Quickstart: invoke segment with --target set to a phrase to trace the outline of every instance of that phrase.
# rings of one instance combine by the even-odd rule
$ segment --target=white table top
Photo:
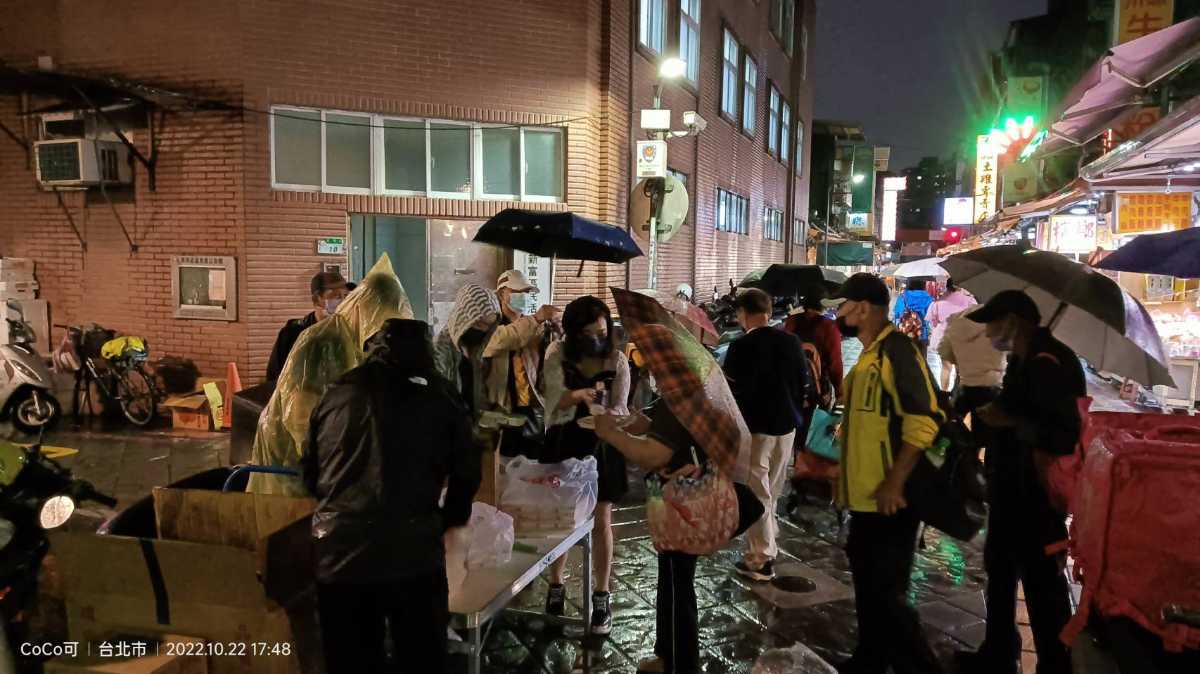
[[[450,606],[452,625],[459,628],[477,628],[505,608],[511,600],[537,578],[545,568],[591,532],[594,521],[590,518],[571,531],[549,534],[543,537],[518,538],[517,542],[538,549],[537,554],[513,550],[510,562],[499,567],[475,569],[469,571],[461,589],[451,597]]]

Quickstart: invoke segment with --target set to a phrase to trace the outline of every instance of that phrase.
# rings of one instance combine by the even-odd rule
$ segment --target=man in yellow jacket
[[[942,671],[924,636],[917,614],[906,602],[919,521],[904,499],[904,484],[925,449],[932,445],[944,416],[938,407],[934,383],[916,343],[895,329],[888,317],[889,292],[881,278],[862,272],[851,277],[826,304],[838,307],[838,326],[843,336],[859,338],[864,350],[843,384],[843,400],[846,411],[842,427],[842,454],[839,502],[851,512],[847,549],[855,590],[859,642],[852,658],[838,672],[884,674],[890,665],[897,674],[924,674]]]

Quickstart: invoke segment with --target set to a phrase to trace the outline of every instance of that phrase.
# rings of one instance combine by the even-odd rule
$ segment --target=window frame
[[[759,89],[757,85],[759,73],[758,63],[748,51],[744,49],[742,57],[741,80],[741,118],[739,126],[743,134],[753,139],[757,132],[757,94]],[[754,71],[753,78],[749,77],[749,70],[752,66]],[[747,100],[747,96],[753,96],[752,100]],[[753,80],[752,85],[749,80]]]
[[[791,108],[790,103],[786,100],[781,98],[780,123],[779,160],[786,165],[792,157],[791,147],[792,141]]]
[[[428,190],[426,196],[430,198],[436,198],[466,200],[478,199],[479,189],[478,180],[481,176],[474,172],[476,151],[474,130],[479,123],[437,118],[426,118],[426,170]],[[467,163],[471,189],[466,192],[446,192],[434,190],[432,186],[432,136],[434,124],[442,124],[467,127],[468,135],[468,143],[469,155]]]
[[[325,177],[324,172],[324,117],[322,109],[288,105],[271,105],[269,109],[270,113],[269,134],[269,158],[272,189],[283,191],[310,192],[321,192]],[[276,174],[276,156],[275,137],[276,111],[284,111],[318,113],[320,157],[318,169],[320,174],[318,184],[285,183],[277,181]]]
[[[678,0],[674,4],[677,11],[679,29],[676,50],[679,57],[688,64],[682,82],[694,89],[698,89],[700,81],[701,69],[701,57],[702,19],[703,13],[702,0]],[[683,36],[685,29],[691,29],[694,35],[696,56],[693,64],[693,59],[685,58],[683,51]],[[694,3],[696,12],[695,17],[684,11],[684,3]]]
[[[520,161],[521,173],[519,182],[521,193],[519,201],[523,202],[544,203],[567,203],[567,136],[565,127],[520,126]],[[528,192],[526,179],[527,173],[525,139],[526,131],[555,132],[560,137],[560,149],[559,158],[562,177],[561,186],[561,197],[550,195],[535,195]],[[482,146],[479,147],[482,153]],[[482,172],[479,177],[482,179]]]
[[[409,196],[426,197],[430,195],[431,173],[429,165],[430,149],[430,139],[429,120],[424,118],[404,117],[399,117],[380,115],[377,141],[380,148],[380,160],[376,169],[379,189],[378,194],[384,196]],[[421,122],[423,127],[424,147],[423,163],[425,168],[424,175],[424,191],[393,189],[388,189],[386,181],[386,125],[387,121],[414,122]]]
[[[478,177],[478,190],[472,190],[477,192],[479,200],[504,201],[521,201],[520,197],[524,190],[525,167],[524,136],[523,128],[516,128],[518,145],[517,152],[518,171],[517,182],[518,189],[516,194],[493,194],[485,192],[484,165],[483,132],[487,129],[498,129],[513,128],[513,125],[497,123],[484,123],[474,126],[472,137],[472,144],[478,147],[478,152],[474,153],[472,170]]]
[[[336,109],[321,109],[321,167],[322,183],[320,191],[324,193],[339,194],[369,195],[374,193],[375,185],[375,140],[374,135],[376,116],[370,113],[353,112]],[[365,117],[368,121],[368,186],[364,188],[332,185],[328,184],[327,153],[327,133],[328,125],[327,118],[330,114],[335,115],[359,117]]]
[[[717,216],[714,222],[715,231],[724,232],[730,234],[748,236],[750,231],[749,220],[749,210],[750,202],[749,198],[725,189],[717,187]]]
[[[795,138],[794,148],[795,172],[797,176],[804,176],[803,172],[805,155],[805,137],[806,131],[804,118],[797,113],[794,116],[794,124],[792,132]]]
[[[764,206],[763,231],[763,240],[778,242],[782,243],[784,241],[783,222],[784,212],[777,208],[769,206]],[[771,237],[771,232],[777,235]]]
[[[782,94],[773,83],[768,82],[768,93],[766,146],[767,154],[778,159],[781,154],[780,139],[781,123],[782,119],[780,114],[781,110]]]
[[[771,0],[768,12],[769,31],[776,41],[785,55],[790,59],[794,57],[795,34],[795,22],[796,0]],[[787,22],[787,7],[791,7],[791,23]],[[775,10],[777,6],[779,10],[778,24],[776,21]],[[790,35],[785,37],[784,31],[790,31]]]
[[[657,57],[667,52],[670,46],[668,26],[670,13],[669,0],[638,0],[637,37],[636,43],[637,47],[653,57]],[[659,36],[661,47],[657,48],[642,41],[642,31],[644,27],[642,7],[648,3],[656,3],[660,9]],[[649,31],[647,27],[647,34],[649,37]]]
[[[741,80],[742,76],[741,65],[744,50],[736,35],[726,23],[722,25],[721,77],[721,94],[718,100],[718,115],[733,124],[740,127],[741,105],[742,105]],[[731,99],[733,110],[728,112],[725,107],[727,88],[726,73],[732,62],[728,60],[727,49],[730,40],[736,49],[735,59],[732,63],[734,91]]]

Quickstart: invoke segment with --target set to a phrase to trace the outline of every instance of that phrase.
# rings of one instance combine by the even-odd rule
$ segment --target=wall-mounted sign
[[[1005,167],[1002,173],[1003,177],[1003,202],[1005,206],[1032,200],[1038,195],[1037,167],[1038,163],[1031,161],[1022,162],[1016,161]]]
[[[880,229],[880,240],[887,242],[895,241],[896,237],[899,192],[905,190],[907,186],[907,177],[884,177],[883,186],[884,190]]]
[[[890,146],[878,146],[873,148],[873,162],[875,171],[888,171],[890,160]]]
[[[1118,193],[1117,212],[1117,234],[1134,234],[1185,229],[1191,226],[1192,215],[1191,192],[1176,192],[1171,194],[1159,193]]]
[[[997,154],[990,134],[977,135],[977,157],[974,198],[974,223],[981,223],[993,214],[996,208],[997,166]]]
[[[953,198],[944,198],[943,218],[942,225],[965,225],[972,224],[974,220],[973,218],[974,200],[970,197],[957,197]]]
[[[883,189],[886,191],[902,191],[907,189],[907,177],[903,176],[897,177],[885,177],[883,181]]]
[[[1061,253],[1090,253],[1096,248],[1096,218],[1092,215],[1055,215],[1050,218],[1049,231],[1048,249]]]
[[[531,285],[537,288],[538,292],[526,293],[525,314],[532,315],[543,305],[552,303],[553,295],[553,262],[552,258],[538,256],[514,249],[514,268],[523,272]]]
[[[235,258],[226,256],[172,256],[172,295],[175,306],[174,317],[181,318],[233,321],[237,319],[237,283]]]
[[[1165,28],[1173,23],[1174,13],[1174,0],[1117,0],[1114,4],[1116,13],[1114,24],[1116,34],[1114,44],[1118,45],[1136,39]]]
[[[346,251],[345,246],[345,237],[326,237],[317,239],[316,244],[316,252],[320,255],[345,255]]]
[[[638,178],[655,177],[665,177],[667,173],[667,142],[659,140],[651,140],[649,141],[638,141],[636,150],[637,158],[636,174]]]
[[[1015,115],[1033,115],[1039,118],[1044,113],[1045,97],[1044,77],[1040,76],[1008,77],[1006,89],[1006,106],[1009,113]]]
[[[869,213],[863,212],[853,212],[848,214],[847,219],[847,229],[851,231],[860,231],[865,232],[870,230],[870,222]]]

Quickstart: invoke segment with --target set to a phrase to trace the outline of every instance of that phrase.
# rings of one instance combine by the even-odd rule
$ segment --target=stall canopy
[[[993,224],[995,230],[1002,233],[1011,230],[1022,219],[1050,215],[1071,205],[1088,196],[1089,188],[1085,181],[1077,179],[1060,190],[1041,199],[1013,205],[1002,209],[990,218],[985,224]]]
[[[1200,17],[1195,17],[1112,48],[1091,67],[1068,93],[1051,116],[1045,139],[1032,154],[1035,159],[1088,142],[1120,122],[1123,117],[1134,112],[1146,102],[1143,96],[1144,90],[1200,58]]]
[[[849,266],[870,265],[874,264],[873,255],[874,247],[871,242],[831,242],[827,244],[821,243],[816,245],[817,257],[817,264],[823,266]]]
[[[1200,97],[1195,97],[1178,107],[1167,116],[1135,138],[1122,144],[1110,152],[1082,168],[1079,174],[1088,181],[1113,180],[1151,176],[1177,176],[1181,178],[1195,177],[1200,169]]]

